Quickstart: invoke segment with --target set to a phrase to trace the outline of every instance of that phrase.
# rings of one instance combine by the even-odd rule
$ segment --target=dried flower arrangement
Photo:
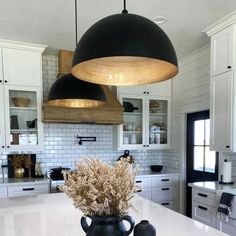
[[[65,183],[62,189],[67,195],[73,199],[75,207],[80,209],[85,215],[94,216],[122,216],[127,214],[128,209],[131,205],[130,201],[133,197],[136,191],[135,180],[135,171],[132,165],[129,164],[128,160],[122,159],[113,166],[107,164],[98,159],[84,159],[76,165],[76,171],[74,172],[64,171],[64,175]]]

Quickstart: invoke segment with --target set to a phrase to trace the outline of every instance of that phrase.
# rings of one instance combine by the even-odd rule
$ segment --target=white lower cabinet
[[[15,197],[28,196],[32,196],[40,194],[44,194],[49,193],[49,183],[45,182],[46,183],[35,183],[31,182],[33,183],[29,183],[25,184],[24,183],[14,184],[9,184],[8,186],[4,187],[0,187],[0,198],[8,198]]]
[[[7,187],[0,187],[0,198],[7,198]]]
[[[159,204],[173,210],[178,211],[178,175],[165,175],[163,176],[157,175],[155,176],[147,176],[137,177],[136,180],[136,184],[141,188],[138,190],[138,194],[143,197]]]
[[[231,219],[230,218],[228,222],[226,222],[218,220],[217,223],[217,229],[218,229],[223,232],[232,236],[236,236],[236,221]]]

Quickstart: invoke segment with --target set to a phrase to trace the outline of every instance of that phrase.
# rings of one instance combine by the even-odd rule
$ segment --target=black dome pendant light
[[[153,22],[141,16],[133,14],[129,14],[126,8],[126,0],[124,0],[124,9],[121,14],[112,15],[102,19],[89,28],[83,36],[78,44],[74,54],[73,61],[72,74],[76,77],[86,81],[99,84],[124,86],[155,83],[169,79],[175,76],[178,72],[178,64],[176,54],[173,45],[163,30]]]
[[[49,92],[47,104],[53,106],[65,107],[80,108],[89,108],[98,107],[104,105],[106,101],[106,96],[101,86],[99,85],[90,83],[76,78],[71,74],[66,74],[62,76],[54,82]],[[76,42],[77,44],[77,0],[75,0],[75,12]]]

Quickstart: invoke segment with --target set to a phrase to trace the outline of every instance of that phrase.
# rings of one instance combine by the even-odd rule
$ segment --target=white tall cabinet
[[[210,113],[211,128],[210,145],[211,150],[222,151],[236,151],[236,132],[235,128],[236,118],[236,102],[235,85],[236,51],[236,13],[232,13],[205,30],[206,34],[211,38],[211,66],[210,70],[211,76]]]
[[[42,53],[46,46],[32,44],[0,40],[0,123],[0,152],[23,151],[32,151],[41,150],[43,147],[43,125],[41,116],[42,94]],[[28,104],[16,103],[14,99],[28,99]]]

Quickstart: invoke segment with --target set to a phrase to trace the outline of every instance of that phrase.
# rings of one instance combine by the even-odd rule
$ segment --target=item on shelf
[[[157,110],[160,110],[160,103],[158,101],[152,100],[151,100],[149,105],[150,111],[151,113],[155,113],[159,111]]]
[[[13,97],[11,98],[13,102],[13,103],[15,106],[16,107],[28,107],[31,100],[29,98],[19,97]]]
[[[149,223],[150,222],[146,220],[142,220],[141,222],[134,227],[134,236],[156,236],[156,230],[154,226]]]
[[[142,128],[139,124],[136,128],[136,131],[142,131]]]
[[[27,127],[30,128],[38,128],[36,127],[37,123],[37,119],[35,119],[31,121],[26,121]]]
[[[11,115],[10,118],[10,128],[13,129],[19,129],[19,126],[18,119],[17,115]]]
[[[21,134],[17,133],[12,133],[11,136],[11,145],[19,145],[19,135]]]
[[[134,107],[132,103],[128,102],[123,102],[124,112],[135,112],[133,111],[140,109],[138,107]]]
[[[136,124],[133,122],[129,122],[127,126],[129,132],[130,131],[135,131],[136,129]]]
[[[161,128],[153,124],[154,125],[150,126],[150,132],[156,133],[154,132],[160,132]]]
[[[129,144],[129,137],[128,136],[124,136],[123,139],[123,143],[125,144]]]
[[[136,144],[137,142],[136,138],[136,134],[132,134],[131,137],[131,144]]]
[[[128,125],[129,124],[125,123],[123,125],[123,131],[128,131]]]
[[[38,178],[43,177],[42,169],[41,164],[41,162],[36,162],[35,167],[35,177]]]
[[[14,169],[14,178],[23,178],[24,176],[24,172],[25,172],[24,168],[18,168]]]
[[[128,157],[129,159],[129,163],[132,164],[134,163],[134,159],[132,155],[131,156],[129,150],[125,150],[123,155],[122,155],[116,160],[119,161],[123,158],[127,159]]]
[[[163,165],[151,165],[150,168],[152,172],[161,172],[163,168]]]

